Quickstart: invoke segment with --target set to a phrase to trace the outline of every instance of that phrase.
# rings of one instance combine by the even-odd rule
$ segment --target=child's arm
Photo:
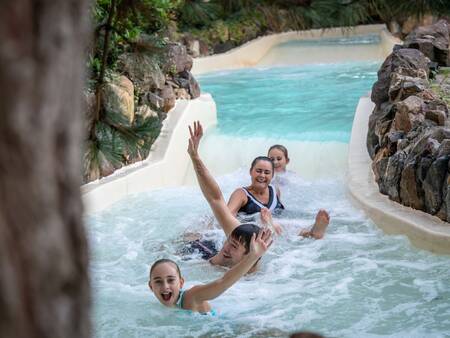
[[[262,229],[257,236],[254,234],[251,240],[250,251],[238,264],[225,273],[223,277],[208,284],[195,286],[185,292],[185,304],[190,308],[194,308],[202,302],[216,298],[224,292],[240,279],[244,275],[249,271],[262,255],[266,252],[272,241],[271,231],[267,229]]]
[[[232,214],[229,210],[226,204],[219,186],[202,161],[198,153],[198,148],[203,132],[200,122],[194,122],[193,131],[189,125],[190,136],[188,150],[197,178],[199,185],[204,196],[208,202],[216,218],[223,229],[227,237],[231,234],[231,233],[240,223]]]

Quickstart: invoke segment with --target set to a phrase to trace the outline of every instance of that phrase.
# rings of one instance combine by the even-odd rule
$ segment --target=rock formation
[[[430,71],[430,66],[449,66],[449,28],[447,22],[442,20],[431,26],[418,28],[406,37],[404,46],[397,46],[384,62],[378,72],[378,79],[373,87],[371,97],[376,106],[370,117],[367,140],[367,149],[373,161],[372,167],[380,192],[389,196],[392,200],[437,216],[443,220],[450,220],[449,166],[450,154],[450,127],[447,104],[441,96],[450,95],[450,91],[437,93],[431,83],[434,72]],[[450,82],[449,78],[441,76],[438,71],[439,82],[445,90],[445,81]]]

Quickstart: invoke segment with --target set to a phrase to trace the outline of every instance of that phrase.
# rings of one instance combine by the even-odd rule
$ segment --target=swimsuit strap
[[[185,291],[181,289],[179,295],[177,302],[176,301],[176,306],[181,309],[183,309],[184,293]]]
[[[268,186],[269,190],[269,201],[267,205],[266,205],[261,202],[254,196],[244,187],[242,188],[246,194],[248,198],[250,198],[252,202],[259,206],[261,208],[267,208],[271,211],[272,211],[276,208],[277,202],[277,198],[273,198],[276,197],[276,193],[274,190],[275,188],[271,185]]]

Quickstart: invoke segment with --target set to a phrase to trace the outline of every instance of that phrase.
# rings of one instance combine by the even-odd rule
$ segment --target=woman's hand
[[[282,231],[282,229],[280,225],[276,223],[273,223],[272,215],[271,211],[267,208],[263,207],[265,208],[261,208],[261,212],[260,212],[262,224],[269,226],[277,235],[281,235]]]
[[[259,231],[258,235],[254,234],[253,234],[250,245],[250,250],[249,254],[254,255],[254,257],[260,258],[267,250],[270,246],[272,243],[272,232],[267,228],[263,228]]]
[[[189,125],[190,139],[189,137],[188,153],[192,159],[193,156],[194,157],[198,156],[198,149],[200,141],[203,135],[203,130],[202,126],[199,121],[195,121],[193,125],[193,130]]]

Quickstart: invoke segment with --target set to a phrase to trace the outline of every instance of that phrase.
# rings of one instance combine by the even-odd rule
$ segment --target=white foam
[[[289,141],[283,140],[282,144],[288,148],[289,154],[291,161],[288,166],[288,169],[294,171],[301,177],[309,180],[314,179],[323,179],[340,177],[344,178],[347,168],[347,162],[346,162],[348,147],[347,143],[337,142],[319,142],[297,141]],[[258,156],[266,156],[268,148],[274,144],[280,143],[279,139],[254,138],[250,139],[220,135],[212,135],[202,144],[201,151],[202,157],[207,167],[214,176],[220,176],[234,172],[238,169],[242,169],[248,172],[251,163],[254,158]],[[186,184],[195,184],[195,174],[191,166],[189,166],[185,181]]]

